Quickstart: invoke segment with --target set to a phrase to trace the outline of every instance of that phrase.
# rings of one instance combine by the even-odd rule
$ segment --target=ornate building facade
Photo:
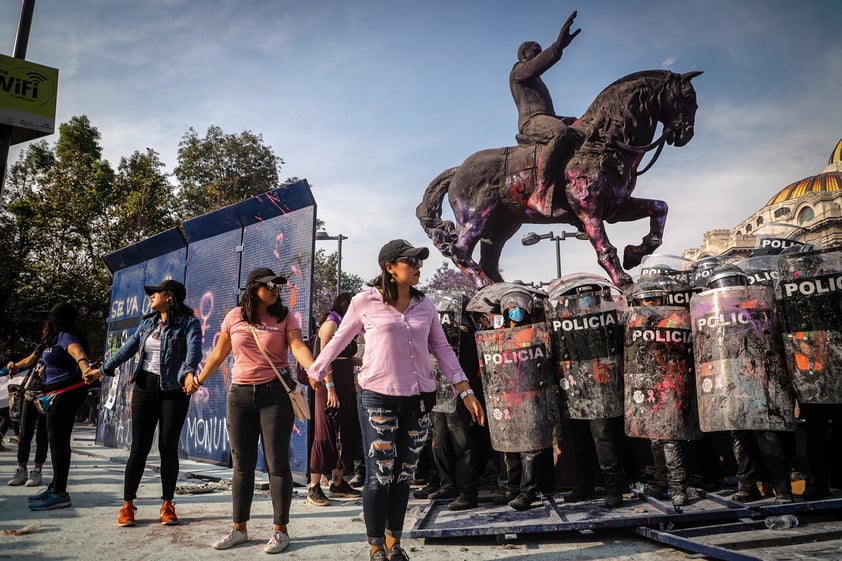
[[[702,246],[686,250],[682,253],[683,257],[695,260],[710,256],[721,256],[739,258],[747,257],[756,247],[758,237],[768,237],[788,239],[813,244],[819,248],[842,246],[842,138],[831,153],[827,166],[819,174],[805,178],[787,185],[776,194],[759,210],[730,230],[720,229],[705,232]]]

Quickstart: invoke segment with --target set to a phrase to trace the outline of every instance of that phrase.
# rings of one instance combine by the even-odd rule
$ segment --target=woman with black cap
[[[114,375],[117,367],[138,354],[134,370],[128,379],[135,384],[131,397],[132,441],[124,478],[124,503],[119,512],[118,524],[123,527],[134,526],[136,508],[134,503],[156,430],[158,426],[158,447],[161,461],[162,505],[160,512],[162,525],[174,525],[178,522],[173,503],[179,468],[178,454],[180,434],[188,412],[190,397],[185,390],[185,385],[194,379],[196,370],[202,358],[202,339],[201,324],[191,308],[185,304],[186,290],[182,283],[169,279],[156,286],[145,286],[144,290],[150,298],[151,313],[144,315],[137,329],[121,347],[108,359],[100,370],[91,371],[85,378],[91,381]]]
[[[250,272],[239,306],[228,312],[221,326],[217,343],[198,377],[186,388],[189,393],[195,390],[214,374],[233,349],[234,364],[231,370],[231,382],[227,399],[226,418],[233,465],[232,497],[233,507],[233,529],[212,545],[216,549],[226,549],[248,541],[247,527],[254,490],[254,483],[258,454],[258,440],[262,436],[264,455],[269,474],[269,483],[273,509],[274,530],[264,549],[265,553],[280,553],[290,544],[287,528],[292,497],[293,482],[289,461],[289,449],[294,420],[294,414],[290,398],[277,376],[282,375],[289,389],[295,388],[296,380],[289,373],[289,351],[306,370],[313,360],[310,350],[303,340],[299,321],[286,307],[280,297],[280,287],[287,279],[262,266]]]
[[[29,509],[38,511],[65,508],[72,505],[67,486],[71,456],[71,433],[77,410],[87,397],[87,386],[82,374],[90,369],[90,363],[87,357],[89,349],[87,338],[77,323],[77,311],[71,303],[63,302],[54,306],[50,311],[42,333],[43,351],[41,355],[44,364],[42,389],[45,394],[54,393],[45,411],[47,431],[54,479],[45,490],[29,498]],[[17,371],[30,358],[35,362],[35,352],[28,359],[14,364],[10,370]]]
[[[366,479],[363,497],[364,516],[372,561],[404,561],[409,558],[400,543],[410,486],[427,433],[426,411],[430,411],[437,386],[430,354],[434,355],[444,376],[452,383],[474,421],[484,425],[485,419],[481,404],[475,395],[441,326],[435,305],[414,287],[419,283],[422,263],[429,255],[429,249],[413,247],[407,240],[391,240],[379,252],[380,275],[370,283],[371,288],[354,296],[338,330],[307,372],[318,384],[329,375],[329,366],[357,334],[365,333],[366,351],[358,377],[359,391],[358,404],[366,466]]]

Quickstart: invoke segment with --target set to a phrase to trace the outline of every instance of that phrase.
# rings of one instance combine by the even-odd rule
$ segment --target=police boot
[[[577,485],[574,489],[563,497],[564,503],[570,503],[581,502],[590,499],[593,494],[593,487],[585,487]]]
[[[731,496],[731,500],[742,503],[751,502],[759,500],[763,497],[755,485],[747,484],[738,484],[738,490],[735,494]]]
[[[792,493],[791,484],[788,480],[778,482],[774,485],[775,489],[775,498],[774,500],[775,504],[787,504],[792,503],[794,500]]]

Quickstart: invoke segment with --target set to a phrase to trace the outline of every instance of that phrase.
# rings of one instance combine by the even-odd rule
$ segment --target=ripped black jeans
[[[366,478],[363,499],[364,516],[369,543],[373,545],[384,545],[386,533],[396,538],[401,537],[407,507],[410,485],[414,477],[420,454],[426,442],[427,432],[427,417],[421,414],[417,396],[389,396],[362,389],[357,397],[366,468]]]

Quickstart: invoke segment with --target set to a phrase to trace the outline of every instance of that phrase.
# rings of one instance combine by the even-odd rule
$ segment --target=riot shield
[[[542,323],[513,328],[479,331],[475,333],[480,359],[482,380],[492,447],[499,452],[523,452],[539,450],[553,446],[553,431],[559,423],[558,392],[551,368],[549,337],[546,328]]]
[[[435,305],[445,336],[458,357],[459,353],[462,319],[462,293],[456,291],[434,290],[429,290],[424,293]],[[435,376],[437,382],[436,403],[431,411],[445,413],[454,413],[457,405],[457,397],[454,393],[453,386],[441,372],[437,360],[432,356]]]
[[[643,257],[641,261],[640,278],[660,276],[664,275],[671,276],[675,276],[680,282],[690,285],[692,281],[696,263],[692,260],[680,256],[665,254],[651,254]]]
[[[563,416],[575,419],[602,419],[623,415],[623,315],[625,308],[625,299],[606,290],[561,295],[557,295],[554,307],[548,310],[547,323],[550,330],[557,374],[561,391],[561,411]]]
[[[678,306],[634,306],[627,310],[625,318],[624,390],[625,396],[625,431],[627,435],[651,439],[696,440],[701,438],[695,389],[695,378],[693,370],[692,339],[689,308]]]
[[[776,254],[772,255],[759,255],[740,260],[733,263],[745,272],[749,285],[755,285],[773,287],[780,277],[779,268],[778,264],[781,258]]]
[[[736,286],[710,290],[697,294],[691,301],[691,313],[699,418],[702,432],[729,430],[794,430],[794,396],[789,375],[786,370],[779,327],[774,310],[773,289],[763,286]]]
[[[808,404],[842,404],[842,250],[836,249],[781,255],[780,282],[776,290],[784,334],[784,346],[787,363],[799,401]]]

